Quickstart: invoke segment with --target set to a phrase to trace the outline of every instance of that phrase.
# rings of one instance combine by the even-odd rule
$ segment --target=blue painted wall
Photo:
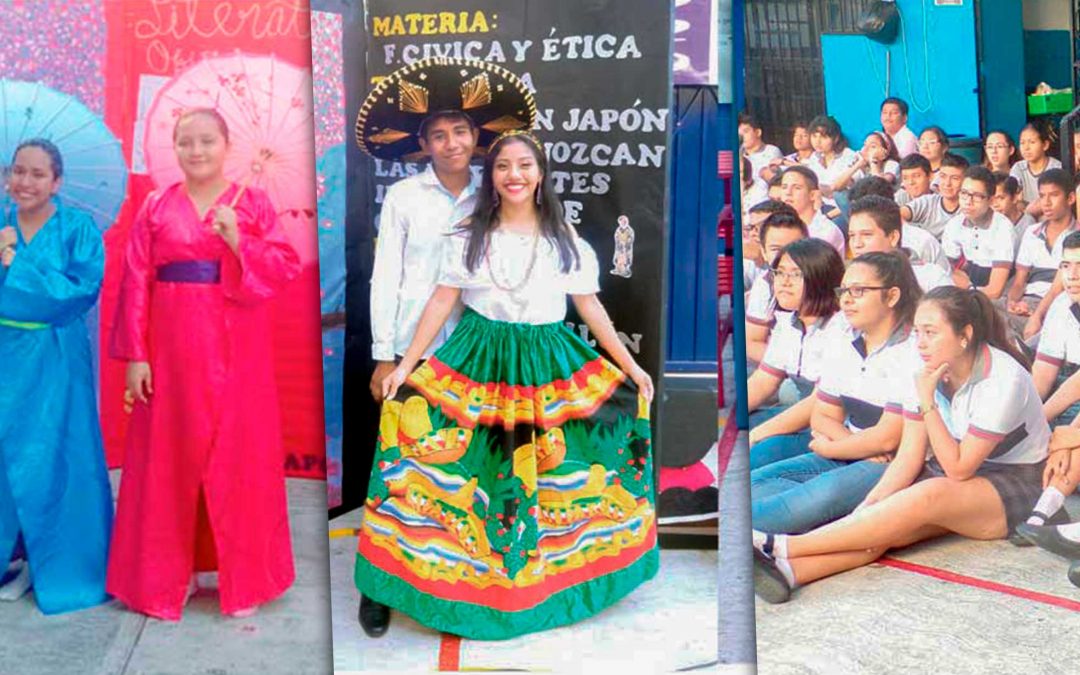
[[[982,70],[983,104],[983,130],[1005,129],[1010,131],[1015,138],[1026,122],[1026,106],[1025,67],[1027,56],[1022,60],[1017,58],[1018,54],[1024,53],[1025,33],[1022,28],[1023,16],[1021,2],[995,2],[980,3],[981,49],[980,65]],[[1068,58],[1067,54],[1064,66],[1068,72]]]
[[[1068,30],[1024,30],[1023,36],[1024,72],[1025,90],[1030,93],[1040,82],[1046,82],[1054,88],[1071,87],[1071,36]]]
[[[827,111],[839,121],[852,145],[860,146],[865,134],[879,127],[880,102],[889,94],[903,98],[910,106],[909,125],[915,133],[932,124],[940,125],[952,136],[978,136],[980,132],[980,113],[976,90],[977,82],[974,5],[970,0],[959,6],[936,6],[922,0],[896,0],[901,16],[901,30],[893,44],[884,45],[859,35],[823,35],[821,39]],[[890,86],[886,93],[886,52],[891,53]],[[925,69],[927,53],[930,61],[929,69]]]
[[[668,345],[667,370],[695,370],[715,372],[717,360],[717,333],[716,222],[722,203],[716,167],[717,150],[721,147],[721,117],[719,108],[731,108],[717,105],[715,87],[676,87],[671,118],[674,122],[670,164],[669,263]]]

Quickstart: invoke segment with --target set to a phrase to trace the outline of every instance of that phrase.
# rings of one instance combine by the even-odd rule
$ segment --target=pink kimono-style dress
[[[212,211],[200,219],[183,184],[149,194],[130,232],[110,350],[112,358],[150,363],[153,392],[147,405],[136,401],[129,429],[107,577],[107,591],[134,610],[166,620],[179,620],[192,572],[218,570],[221,611],[231,613],[267,602],[283,593],[294,579],[286,499],[279,410],[273,370],[270,311],[267,300],[299,273],[300,262],[265,192],[248,187],[235,206],[240,233],[238,257],[211,228]],[[216,202],[230,204],[238,188],[234,184]]]

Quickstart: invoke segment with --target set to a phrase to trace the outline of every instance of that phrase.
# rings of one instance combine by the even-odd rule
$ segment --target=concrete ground
[[[563,672],[572,673],[629,672],[669,672],[715,662],[717,650],[716,598],[717,594],[716,551],[661,551],[661,573],[621,602],[590,619],[571,626],[500,642],[487,642],[453,639],[420,625],[401,613],[394,613],[388,634],[376,640],[365,637],[357,621],[359,595],[352,581],[356,541],[354,531],[360,524],[361,510],[353,511],[330,521],[330,568],[335,671],[424,672],[447,670],[456,662],[458,670]]]
[[[909,672],[976,673],[1010,672],[1075,673],[1080,647],[1071,637],[1080,631],[1080,590],[1066,580],[1068,561],[1036,548],[1016,548],[1005,541],[981,542],[950,536],[897,551],[879,563],[841,574],[796,590],[790,602],[775,606],[752,598],[745,435],[733,459],[722,494],[721,561],[730,573],[721,584],[728,597],[721,597],[721,662],[746,662],[753,658],[755,633],[758,671],[762,673],[884,673]],[[1080,498],[1071,497],[1069,511],[1080,518]],[[756,605],[756,630],[752,622]]]
[[[255,616],[245,619],[229,619],[219,613],[216,592],[202,591],[191,600],[180,623],[164,622],[127,611],[116,601],[80,612],[48,617],[40,614],[30,595],[15,603],[0,603],[0,672],[27,675],[47,674],[116,675],[152,674],[157,675],[222,675],[268,673],[323,674],[331,672],[331,654],[326,540],[323,536],[326,520],[326,486],[320,481],[289,479],[287,485],[297,581],[283,597],[260,608]]]

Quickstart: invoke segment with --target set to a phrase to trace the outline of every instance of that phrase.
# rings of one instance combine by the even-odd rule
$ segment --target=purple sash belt
[[[158,266],[156,270],[156,279],[160,282],[210,284],[216,284],[220,282],[220,261],[186,260],[184,261],[176,261]]]

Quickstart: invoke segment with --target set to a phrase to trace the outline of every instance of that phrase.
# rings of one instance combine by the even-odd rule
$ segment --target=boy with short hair
[[[849,243],[854,257],[873,252],[888,253],[902,248],[902,224],[899,207],[891,199],[872,194],[855,200],[851,205],[849,220]],[[939,286],[953,285],[950,274],[937,265],[917,260],[911,260],[912,268],[918,282],[924,293]]]
[[[932,168],[929,160],[918,154],[911,154],[900,161],[901,187],[895,192],[894,199],[902,207],[912,200],[931,192],[931,184]]]
[[[914,133],[907,127],[909,109],[905,101],[896,97],[887,97],[882,103],[880,109],[880,119],[883,130],[889,135],[896,147],[901,159],[918,153],[918,140]]]
[[[956,217],[960,210],[960,192],[965,173],[969,165],[966,159],[953,153],[946,153],[942,160],[938,175],[938,193],[925,194],[912,200],[901,208],[902,218],[928,231],[943,242],[942,236],[947,222]],[[988,190],[986,208],[989,209],[989,194]]]
[[[772,161],[783,157],[783,153],[776,146],[765,143],[762,138],[763,131],[761,126],[753,116],[744,112],[738,116],[738,130],[741,146],[741,154],[749,159],[752,165],[754,178],[759,178],[763,169],[767,168]]]
[[[845,242],[843,233],[837,225],[823,214],[817,207],[819,192],[818,178],[814,171],[804,166],[794,166],[785,169],[781,175],[781,184],[783,191],[783,201],[794,209],[807,227],[810,237],[821,239],[835,248],[842,259],[845,257]]]
[[[1014,237],[1018,253],[1024,234],[1028,228],[1038,223],[1034,217],[1025,210],[1022,195],[1021,186],[1015,177],[1003,172],[994,172],[995,187],[992,199],[992,209],[1006,216],[1014,224]]]
[[[1003,299],[1013,260],[1012,224],[1002,215],[993,211],[990,206],[993,178],[989,170],[981,166],[972,166],[964,172],[961,187],[958,193],[959,212],[944,225],[941,245],[953,266],[953,281],[958,287],[977,289],[994,301]],[[941,184],[950,180],[946,175]],[[943,161],[942,171],[948,170]]]
[[[901,235],[902,247],[911,253],[913,263],[917,261],[935,265],[943,272],[951,274],[951,267],[939,241],[935,237],[925,230],[905,222],[901,219]],[[857,181],[850,191],[849,195],[852,203],[866,196],[875,195],[892,200],[892,187],[885,179],[875,176],[868,176]]]
[[[1038,178],[1039,201],[1044,219],[1040,223],[1030,226],[1023,234],[1016,258],[1016,273],[1008,295],[1008,309],[1010,324],[1020,334],[1028,318],[1050,291],[1061,264],[1063,242],[1067,236],[1079,228],[1073,214],[1075,202],[1075,184],[1072,177],[1064,169],[1047,169]]]

